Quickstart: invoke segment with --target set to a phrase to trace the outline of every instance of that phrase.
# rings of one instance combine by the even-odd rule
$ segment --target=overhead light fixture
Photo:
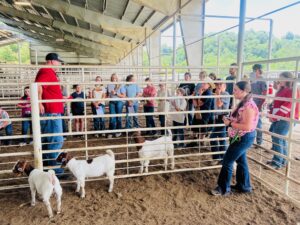
[[[31,5],[31,1],[29,0],[14,0],[14,4],[16,5],[23,6],[30,6]]]

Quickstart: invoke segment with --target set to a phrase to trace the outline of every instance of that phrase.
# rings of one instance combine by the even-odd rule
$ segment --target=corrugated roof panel
[[[51,10],[53,9],[46,8],[47,10],[55,20],[57,20],[61,22],[64,22],[60,14],[55,10]]]
[[[80,27],[86,29],[88,29],[89,31],[90,27],[89,23],[86,22],[82,20],[77,19],[77,21]]]
[[[153,11],[153,10],[146,7],[144,7],[142,12],[140,14],[138,18],[136,19],[135,24],[140,25],[140,26],[146,21]]]
[[[105,35],[112,37],[114,37],[115,33],[105,30],[104,29],[102,33]]]
[[[103,30],[99,27],[92,24],[91,25],[91,29],[92,31],[101,33],[102,31]]]
[[[73,4],[81,7],[85,7],[85,5],[86,1],[84,0],[70,0],[71,4]]]
[[[99,12],[103,12],[103,8],[104,0],[88,0],[88,9],[91,10]]]
[[[105,12],[104,10],[105,15],[112,16],[112,17],[120,19],[122,16],[126,6],[127,2],[126,0],[111,0],[106,2],[106,7]]]
[[[124,15],[123,20],[128,22],[132,22],[133,21],[140,10],[141,6],[137,4],[134,2],[130,1],[128,5],[128,7]]]
[[[77,26],[77,24],[74,17],[67,15],[63,13],[62,14],[68,24],[75,26]]]
[[[156,11],[154,15],[151,17],[147,23],[147,26],[151,27],[152,29],[156,26],[166,17],[165,15],[161,13]]]

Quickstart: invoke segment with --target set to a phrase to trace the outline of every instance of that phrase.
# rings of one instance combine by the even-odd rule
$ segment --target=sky
[[[300,1],[292,0],[248,0],[246,7],[246,17],[256,17],[280,8],[288,5],[297,2],[298,4],[285,9],[270,15],[264,18],[273,19],[273,35],[279,38],[283,36],[288,32],[292,32],[296,34],[300,35]],[[240,0],[209,0],[206,4],[206,15],[240,16],[239,15]],[[227,28],[238,24],[238,19],[228,19],[206,18],[205,25],[205,33],[214,33],[223,30]],[[252,29],[256,31],[269,31],[269,22],[264,20],[256,20],[245,25],[245,29],[248,30]],[[171,28],[162,34],[162,44],[166,44],[172,47],[172,37],[163,37],[164,36],[171,36],[174,34]],[[177,46],[182,43],[180,36],[177,39]],[[177,35],[180,35],[180,30],[177,26]],[[230,30],[234,32],[238,32],[238,28]]]
[[[299,24],[300,18],[300,1],[292,0],[248,0],[246,7],[246,16],[251,17],[256,17],[266,13],[272,11],[290,4],[298,2],[298,4],[283,10],[275,13],[266,17],[267,18],[273,19],[274,23],[273,28],[273,33],[276,37],[280,37],[285,35],[289,31],[294,33],[300,35],[300,28]],[[209,0],[206,5],[206,15],[220,15],[235,16],[239,16],[239,10],[240,0]],[[212,32],[219,31],[227,27],[238,24],[238,20],[226,19],[206,19],[206,32]],[[246,24],[246,30],[250,29],[259,30],[263,30],[267,31],[269,26],[267,21],[257,21]]]

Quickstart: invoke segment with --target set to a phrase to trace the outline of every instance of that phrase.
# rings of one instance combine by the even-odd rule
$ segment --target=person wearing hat
[[[204,98],[194,99],[193,102],[196,111],[208,110],[212,110],[213,108],[213,98],[205,98],[206,97],[204,96],[210,96],[213,94],[211,90],[215,88],[215,86],[213,82],[209,77],[206,77],[202,80],[201,87],[195,94],[197,96],[202,96]],[[203,113],[199,112],[195,112],[195,115],[193,121],[193,125],[206,125],[211,124],[213,120],[212,121],[213,113],[211,112],[207,112]],[[192,128],[192,131],[196,133],[196,136],[199,132],[199,137],[202,139],[208,132],[208,127],[204,127],[200,128]],[[191,147],[195,145],[195,143],[191,143],[189,146]]]
[[[220,81],[215,84],[216,85],[216,89],[215,93],[216,97],[214,99],[214,109],[217,110],[228,110],[229,108],[230,100],[229,93],[225,91],[226,89],[226,83],[221,82],[221,80],[222,79],[217,79],[217,81]],[[218,140],[210,141],[211,151],[214,152],[222,151],[226,151],[227,148],[226,144],[226,140],[222,139],[224,140]],[[218,127],[214,127],[210,136],[211,139],[218,138],[225,138],[226,136],[226,127],[224,126],[219,127],[218,125]],[[228,116],[229,112],[214,112],[215,116],[214,121],[215,119],[215,124],[223,124],[223,118],[224,116]],[[222,160],[223,156],[223,154],[218,154],[216,155],[212,155],[213,159],[216,160]],[[220,161],[216,161],[214,162],[220,163]]]
[[[39,105],[40,115],[48,117],[56,117],[56,119],[44,120],[41,121],[41,132],[44,134],[59,133],[63,133],[62,121],[63,120],[59,118],[64,111],[64,107],[63,102],[59,101],[63,97],[60,85],[38,85],[38,96],[39,100],[58,100],[57,102],[52,102],[40,103]],[[58,70],[55,68],[50,68],[53,66],[60,66],[62,61],[56,53],[50,53],[46,55],[45,61],[49,68],[41,68],[36,75],[35,82],[59,82],[56,72]],[[58,136],[44,137],[42,139],[43,144],[42,147],[43,150],[57,150],[62,148],[64,139],[62,135],[56,135]],[[43,154],[43,162],[44,166],[56,166],[57,164],[55,160],[58,154],[56,151],[55,153],[51,153]],[[54,169],[56,173],[63,173],[64,170],[62,168]]]
[[[262,79],[262,73],[263,73],[261,64],[254,64],[252,68],[253,70],[253,75],[250,75],[251,86],[252,94],[262,96],[266,96],[267,94],[267,90],[268,90],[266,81],[260,80],[256,80],[258,79]],[[253,99],[256,104],[258,108],[260,113],[262,112],[263,105],[266,99],[262,98],[253,97]],[[257,131],[256,141],[257,145],[261,145],[263,141],[262,135],[262,131],[258,130]],[[257,126],[257,128],[262,129],[262,123],[261,116],[260,114]]]

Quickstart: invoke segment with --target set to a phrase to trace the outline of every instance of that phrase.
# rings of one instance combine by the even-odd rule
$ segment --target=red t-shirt
[[[146,97],[155,97],[157,94],[156,88],[153,86],[148,86],[144,88],[143,91],[143,96]],[[146,100],[146,102],[145,106],[153,106],[154,108],[155,104],[155,100]]]
[[[42,99],[44,100],[59,99],[63,99],[62,91],[61,90],[60,85],[42,85],[43,92],[42,95]],[[59,81],[54,70],[50,68],[41,68],[38,73],[36,77],[35,82],[59,82]],[[63,106],[63,102],[55,102],[51,103],[43,103],[45,109],[45,113],[63,113],[64,111]]]

